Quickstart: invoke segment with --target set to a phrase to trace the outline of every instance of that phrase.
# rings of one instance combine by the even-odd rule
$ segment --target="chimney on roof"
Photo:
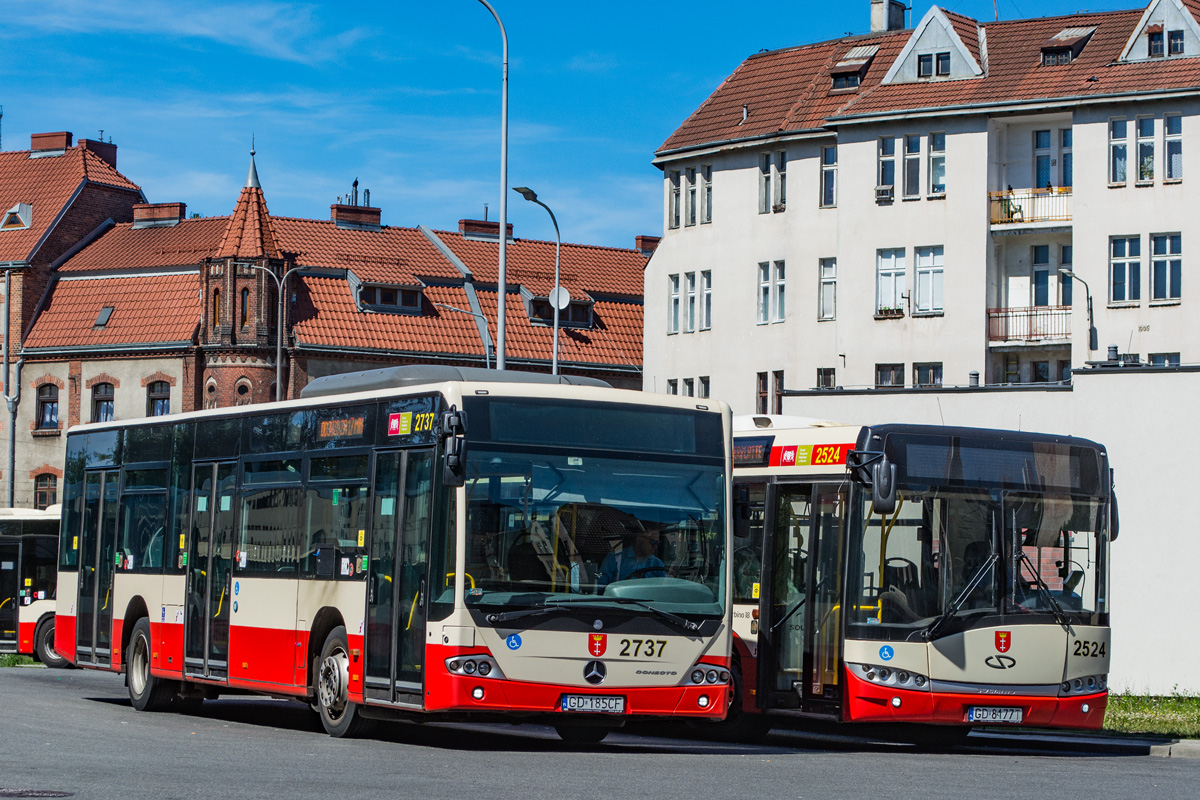
[[[465,237],[499,240],[499,221],[493,221],[466,219],[459,219],[459,233]],[[507,235],[510,240],[513,236],[513,223],[507,223]]]
[[[896,0],[871,0],[871,32],[875,33],[905,29],[905,12],[908,10],[904,3]]]
[[[186,204],[181,202],[173,202],[169,203],[147,204],[134,204],[133,209],[133,229],[138,229],[150,227],[167,227],[176,225],[186,217]]]
[[[81,139],[79,145],[82,149],[90,151],[107,163],[115,169],[117,165],[117,146],[109,142],[104,142],[99,140]]]
[[[330,206],[332,219],[338,228],[373,230],[379,230],[381,226],[381,209],[376,207],[335,203]]]
[[[661,237],[657,236],[639,235],[635,237],[635,249],[648,257],[654,253],[660,243]]]
[[[72,146],[73,140],[73,133],[61,132],[37,133],[31,134],[31,143],[30,147],[31,153],[40,153],[50,151],[63,151]]]

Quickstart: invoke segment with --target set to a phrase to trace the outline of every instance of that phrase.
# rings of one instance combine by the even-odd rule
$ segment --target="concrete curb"
[[[984,730],[972,732],[968,742],[985,746],[1012,747],[1030,749],[1050,749],[1087,754],[1170,757],[1200,759],[1200,740],[1183,740],[1127,736],[1095,736],[1067,733],[1006,732]]]
[[[1164,757],[1200,759],[1200,740],[1179,740],[1172,743],[1155,745],[1151,747],[1150,755]]]

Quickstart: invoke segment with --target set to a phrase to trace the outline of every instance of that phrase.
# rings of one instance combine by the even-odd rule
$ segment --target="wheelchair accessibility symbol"
[[[894,649],[890,646],[885,646],[880,647],[879,654],[880,658],[884,661],[891,661],[895,654]]]

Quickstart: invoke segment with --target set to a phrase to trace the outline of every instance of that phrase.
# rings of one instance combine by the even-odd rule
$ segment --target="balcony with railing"
[[[1072,218],[1072,187],[1067,186],[1055,188],[1010,189],[1002,191],[989,192],[990,221],[993,226],[1012,226],[1035,225],[1042,223],[1070,222]]]
[[[1034,307],[1016,307],[987,309],[989,342],[994,344],[1011,343],[1066,343],[1070,341],[1071,306],[1038,306]]]

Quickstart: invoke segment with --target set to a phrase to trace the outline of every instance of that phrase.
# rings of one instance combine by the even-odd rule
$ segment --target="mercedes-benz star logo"
[[[1013,668],[1016,664],[1016,660],[1010,656],[1000,655],[992,655],[985,660],[986,665],[994,669],[1004,670]]]
[[[606,678],[607,671],[603,662],[597,660],[588,662],[585,666],[583,672],[585,680],[589,683],[595,685],[603,683]]]

